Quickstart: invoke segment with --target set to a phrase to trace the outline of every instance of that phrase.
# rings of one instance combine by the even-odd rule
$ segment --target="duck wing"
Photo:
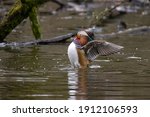
[[[116,44],[101,40],[96,40],[88,42],[84,47],[83,45],[83,50],[84,50],[86,55],[88,59],[92,61],[93,60],[99,56],[99,55],[104,56],[112,54],[120,51],[123,47],[123,46],[116,45]]]

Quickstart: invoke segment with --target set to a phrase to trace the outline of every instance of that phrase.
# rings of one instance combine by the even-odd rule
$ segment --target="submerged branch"
[[[150,32],[150,26],[140,26],[142,27],[130,28],[123,31],[115,32],[108,34],[99,34],[95,36],[98,38],[105,39],[109,38],[113,38],[117,36],[119,36],[124,34],[128,34],[137,35],[143,33],[147,32],[146,33]]]
[[[0,43],[0,48],[11,48],[26,47],[36,45],[46,45],[60,43],[65,43],[67,40],[76,35],[77,32],[73,32],[75,33],[69,33],[65,35],[63,35],[49,39],[41,40],[36,40],[28,42],[20,42],[4,43]],[[109,34],[97,34],[96,36],[97,40],[98,38],[103,39],[113,38],[117,36],[119,36],[125,34],[132,34],[137,35],[143,33],[149,33],[150,31],[150,26],[140,26],[142,27],[131,28],[123,31],[111,33]]]
[[[4,48],[8,47],[12,48],[21,47],[26,47],[34,45],[45,45],[57,43],[65,43],[67,40],[76,35],[77,32],[73,33],[69,33],[65,35],[63,35],[49,39],[40,40],[36,40],[28,42],[19,42],[5,43],[6,42],[0,43],[0,48]]]

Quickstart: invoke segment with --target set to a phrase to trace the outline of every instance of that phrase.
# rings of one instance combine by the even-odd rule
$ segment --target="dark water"
[[[69,43],[49,45],[45,45],[10,49],[11,48],[1,49],[0,52],[0,99],[95,99],[150,99],[150,42],[150,33],[142,33],[140,34],[129,34],[123,35],[107,40],[108,41],[121,45],[125,47],[123,51],[117,54],[106,57],[99,57],[91,64],[89,68],[85,70],[81,69],[76,70],[71,68],[70,64],[67,57],[67,48]],[[43,38],[48,38],[56,36],[70,32],[76,28],[87,27],[88,19],[83,15],[78,15],[68,16],[69,13],[64,12],[53,16],[41,16],[40,18],[42,23],[43,33]],[[16,41],[25,40],[27,41],[33,39],[28,20],[26,24],[22,24],[13,31],[7,38],[8,41],[14,40]],[[134,27],[144,25],[150,25],[149,15],[138,15],[130,14],[120,18],[122,18],[127,22],[129,27]],[[108,23],[104,28],[104,32],[114,32],[116,24],[119,20],[119,18]]]

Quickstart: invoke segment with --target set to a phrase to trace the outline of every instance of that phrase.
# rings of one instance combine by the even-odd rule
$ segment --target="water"
[[[11,48],[1,49],[0,52],[0,99],[71,99],[129,99],[150,99],[150,63],[149,65],[150,57],[150,46],[149,33],[144,33],[140,34],[129,34],[123,35],[106,40],[123,46],[126,48],[123,51],[117,54],[106,57],[99,57],[92,63],[88,69],[72,69],[69,62],[67,55],[67,48],[70,42],[59,44],[49,45],[33,46],[29,47],[17,48],[9,49]],[[44,29],[43,33],[44,37],[42,38],[48,38],[56,36],[70,32],[76,28],[87,27],[88,20],[83,16],[73,15],[71,19],[63,19],[70,13],[63,13],[64,14],[59,14],[56,16],[41,16],[42,26]],[[27,23],[16,28],[7,38],[7,40],[12,41],[22,41],[26,40],[27,41],[33,39],[28,20]],[[129,14],[123,17],[127,22],[129,27],[135,26],[146,25],[150,24],[149,19],[148,21],[149,16],[142,16],[136,15],[134,16]],[[108,26],[104,27],[104,32],[111,32],[115,29],[116,23],[118,19],[116,19],[106,25]],[[53,26],[50,22],[54,22]]]

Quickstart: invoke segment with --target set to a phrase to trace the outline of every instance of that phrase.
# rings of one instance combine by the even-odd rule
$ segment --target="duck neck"
[[[73,41],[76,47],[77,48],[82,49],[82,47],[79,41],[78,39],[77,41],[76,37]]]

